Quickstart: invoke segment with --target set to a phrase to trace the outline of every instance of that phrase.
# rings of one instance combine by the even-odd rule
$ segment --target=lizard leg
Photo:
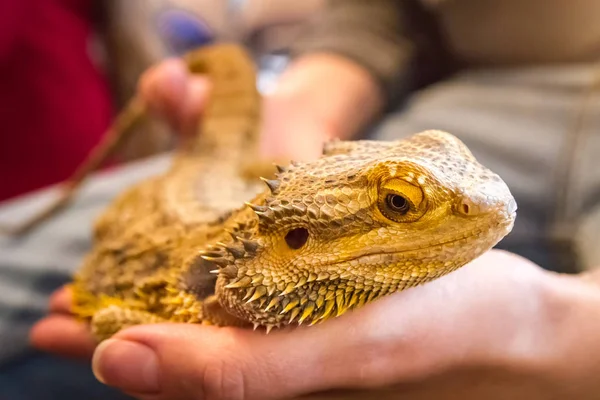
[[[149,324],[167,322],[168,321],[154,314],[145,311],[125,308],[115,305],[111,305],[96,312],[91,319],[91,329],[94,336],[99,342],[109,338],[121,330],[136,325]]]

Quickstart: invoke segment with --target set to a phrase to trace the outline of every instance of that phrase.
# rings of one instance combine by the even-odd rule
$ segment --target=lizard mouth
[[[477,238],[480,235],[470,235],[468,236],[458,237],[434,244],[421,246],[399,250],[387,250],[383,249],[380,251],[372,251],[346,258],[330,265],[337,265],[358,260],[364,260],[372,257],[381,256],[391,256],[404,254],[418,252],[424,250],[428,250],[442,247],[444,246],[456,244],[460,242],[469,243],[473,239]]]

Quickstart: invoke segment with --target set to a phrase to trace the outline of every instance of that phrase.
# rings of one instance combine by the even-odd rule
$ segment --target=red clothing
[[[111,99],[106,78],[93,63],[88,52],[92,33],[92,0],[0,0],[0,200],[64,180],[73,172],[99,140],[109,124],[112,114]]]

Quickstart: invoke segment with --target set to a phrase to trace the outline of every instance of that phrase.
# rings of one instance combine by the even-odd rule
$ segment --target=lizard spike
[[[224,229],[225,232],[230,235],[233,241],[236,242],[240,239],[239,238],[233,231],[226,229]]]
[[[290,282],[279,295],[279,296],[283,296],[288,294],[294,291],[295,285],[293,282]]]
[[[359,297],[359,298],[358,302],[357,307],[362,307],[365,303],[367,299],[367,293],[363,292]]]
[[[225,248],[233,257],[237,259],[242,258],[245,256],[246,252],[244,248],[234,245],[225,245]]]
[[[230,264],[230,262],[228,259],[221,257],[214,257],[202,255],[201,258],[205,260],[213,263],[219,266],[224,267]]]
[[[287,304],[280,313],[281,314],[285,314],[293,309],[299,304],[299,300],[298,299],[294,299]]]
[[[244,301],[248,299],[254,294],[255,290],[255,289],[253,286],[246,291],[244,296],[242,300],[244,300]]]
[[[294,287],[294,288],[298,288],[304,285],[307,281],[307,277],[303,276],[301,276],[298,282]]]
[[[251,285],[251,278],[246,276],[235,282],[229,284],[225,286],[226,289],[239,288],[243,288],[247,287]]]
[[[214,274],[219,274],[221,270],[220,269],[216,269],[214,270],[210,270],[209,273]]]
[[[300,313],[301,309],[298,307],[297,307],[293,309],[291,313],[289,323],[291,324],[294,320]]]
[[[271,299],[271,300],[264,310],[266,312],[278,304],[279,304],[280,300],[280,298],[279,297],[275,297]]]
[[[264,276],[260,274],[256,274],[252,279],[252,280],[251,284],[253,285],[262,283],[263,279],[264,281]]]
[[[312,282],[316,280],[317,280],[318,276],[314,273],[310,273],[307,279],[307,282]]]
[[[337,309],[336,317],[338,317],[347,311],[347,307],[344,302],[344,298],[343,294],[339,294],[338,296],[337,294],[335,301]]]
[[[259,323],[255,322],[253,324],[253,329],[255,332],[260,325]]]
[[[202,256],[214,257],[215,258],[222,257],[225,255],[220,251],[208,250],[204,250],[199,252],[199,255]]]
[[[255,241],[241,238],[238,240],[240,240],[246,252],[253,254],[258,250],[259,246],[259,244]]]
[[[267,297],[262,297],[259,302],[259,308],[263,308],[264,305],[268,299]]]
[[[372,301],[378,297],[378,293],[374,291],[373,291],[368,295],[367,302],[371,302]]]
[[[258,286],[254,292],[254,294],[246,302],[247,304],[259,299],[266,295],[267,291],[265,287],[263,286]]]
[[[333,310],[335,305],[335,301],[331,300],[329,300],[325,302],[325,308],[322,314],[319,319],[327,319]]]
[[[247,206],[250,208],[256,213],[260,215],[261,215],[268,211],[268,207],[264,206],[256,205],[252,203],[248,202],[245,202],[246,206]]]
[[[330,275],[329,274],[325,272],[322,272],[318,274],[317,281],[320,281],[329,279]]]
[[[237,277],[238,269],[235,265],[230,264],[220,270],[222,275],[228,278],[232,279]]]
[[[312,315],[315,309],[315,303],[311,301],[308,301],[299,319],[298,323],[300,324],[304,321],[310,316]]]
[[[267,287],[267,288],[269,296],[271,296],[276,292],[277,288],[275,284],[272,284]]]
[[[266,332],[267,336],[275,326],[276,325],[268,324],[265,326]]]
[[[325,302],[325,300],[323,296],[318,296],[316,300],[315,299],[315,303],[318,309],[322,308]]]
[[[351,297],[348,303],[348,307],[351,307],[355,305],[358,301],[359,295],[355,292],[354,292]]]
[[[222,248],[219,248],[221,247],[214,245],[210,245],[212,246],[207,247],[206,251],[211,252],[222,253]]]
[[[273,193],[274,194],[279,187],[280,186],[280,182],[277,180],[272,180],[262,177],[259,178],[268,186],[268,187],[272,194]]]
[[[275,163],[275,168],[276,168],[278,173],[285,173],[287,170],[287,168],[283,166],[276,164]]]

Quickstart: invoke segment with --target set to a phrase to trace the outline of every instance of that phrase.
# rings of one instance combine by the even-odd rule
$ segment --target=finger
[[[183,61],[179,59],[170,59],[148,69],[141,77],[138,86],[138,91],[149,107],[156,114],[166,118],[169,122],[173,123],[178,120],[178,114],[177,110],[180,109],[180,103],[184,97],[185,91],[185,87],[189,79],[189,74]]]
[[[71,312],[72,297],[72,293],[68,286],[64,286],[53,293],[50,298],[49,304],[49,308],[51,313],[55,313],[70,314]]]
[[[193,325],[168,324],[132,328],[101,344],[94,355],[93,364],[95,373],[102,382],[145,399],[196,399],[201,398],[277,399],[322,389],[340,381],[338,376],[345,367],[341,362],[336,362],[335,357],[326,362],[331,353],[328,349],[331,343],[323,336],[325,332],[320,326],[294,332],[275,332],[267,336],[263,333],[237,329],[208,327]]]
[[[210,86],[208,80],[200,76],[192,76],[183,61],[179,59],[170,59],[150,69],[140,78],[139,91],[152,112],[164,118],[177,130],[183,133],[190,133],[190,125],[196,124],[201,113],[208,96]]]
[[[372,388],[393,382],[399,371],[389,367],[400,359],[405,366],[414,365],[417,349],[411,349],[409,341],[389,342],[406,331],[407,326],[388,326],[389,315],[380,309],[368,318],[357,313],[316,326],[271,332],[268,336],[261,332],[229,328],[219,328],[181,324],[147,325],[128,329],[100,345],[93,356],[94,372],[100,381],[143,399],[196,399],[201,398],[272,399],[286,398],[337,388]],[[334,342],[331,338],[344,338]]]
[[[30,333],[30,342],[32,346],[40,350],[61,356],[82,359],[90,359],[94,351],[96,345],[90,334],[86,325],[77,321],[71,317],[60,315],[52,315],[38,322],[32,329]]]
[[[198,131],[198,124],[209,98],[210,90],[211,86],[209,81],[206,77],[195,75],[189,80],[186,90],[183,103],[179,112],[180,118],[179,129],[183,134],[191,136],[196,134]]]

